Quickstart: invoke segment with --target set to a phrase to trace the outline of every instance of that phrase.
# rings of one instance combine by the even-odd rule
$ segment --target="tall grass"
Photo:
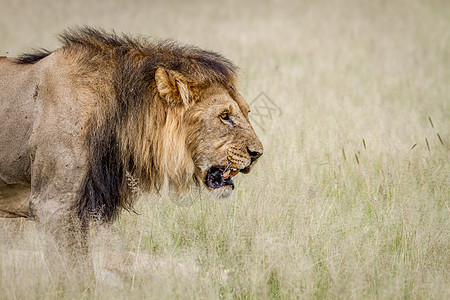
[[[184,207],[154,195],[143,198],[136,207],[138,214],[124,213],[108,232],[95,228],[93,246],[99,279],[91,291],[66,291],[66,298],[267,298],[450,299],[449,207],[450,175],[449,153],[450,137],[450,5],[444,1],[264,1],[258,3],[235,1],[220,3],[197,1],[186,3],[177,1],[132,3],[116,1],[106,3],[82,1],[66,4],[50,1],[15,1],[2,4],[0,12],[0,54],[14,55],[31,47],[57,47],[55,34],[70,25],[86,23],[128,32],[176,39],[221,52],[241,66],[242,77],[240,89],[249,103],[263,90],[283,112],[265,120],[264,128],[255,127],[265,147],[265,154],[249,176],[238,175],[235,196],[226,203],[204,196],[191,206]],[[43,248],[32,223],[4,222],[0,237],[0,298],[58,298],[62,295],[53,283],[39,250]]]

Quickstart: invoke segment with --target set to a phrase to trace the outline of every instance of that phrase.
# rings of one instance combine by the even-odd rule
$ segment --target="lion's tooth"
[[[233,177],[237,175],[240,171],[236,169],[235,170],[231,172],[231,177]]]
[[[232,171],[228,170],[224,172],[223,175],[224,178],[228,178],[231,172]]]

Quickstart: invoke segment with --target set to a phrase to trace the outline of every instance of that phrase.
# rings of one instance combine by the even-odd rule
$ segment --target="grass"
[[[158,37],[172,38],[222,52],[242,68],[241,91],[249,103],[262,91],[283,111],[255,127],[265,147],[265,154],[249,176],[238,176],[236,193],[229,202],[220,202],[204,196],[190,207],[178,206],[169,200],[151,195],[137,204],[138,215],[125,213],[108,233],[99,229],[93,241],[97,262],[104,270],[92,291],[68,291],[65,298],[239,298],[446,299],[450,298],[449,146],[450,142],[450,5],[444,1],[305,1],[297,2],[263,1],[257,4],[232,1],[226,3],[162,1],[149,4],[142,1],[131,4],[116,0],[108,3],[80,1],[69,3],[46,1],[15,1],[2,4],[0,15],[0,55],[15,55],[32,47],[58,47],[54,35],[70,25],[87,24]],[[4,229],[0,234],[0,298],[13,299],[33,298],[52,299],[61,297],[38,251],[42,248],[39,237],[28,222],[14,223],[3,221]],[[119,256],[130,252],[131,260],[123,262]],[[108,252],[123,251],[109,259]]]

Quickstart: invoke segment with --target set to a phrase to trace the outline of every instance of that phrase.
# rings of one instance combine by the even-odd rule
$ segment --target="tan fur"
[[[55,238],[56,249],[70,248],[72,252],[85,252],[84,240],[90,215],[110,220],[116,217],[121,208],[131,208],[133,199],[128,178],[136,178],[145,192],[159,190],[166,180],[180,194],[185,193],[194,184],[198,187],[204,186],[219,197],[230,196],[232,189],[229,185],[212,190],[205,182],[208,170],[214,166],[226,166],[248,172],[257,160],[249,154],[262,152],[262,146],[248,120],[248,105],[234,89],[236,82],[235,67],[220,55],[193,47],[181,47],[175,44],[155,43],[107,34],[87,28],[62,35],[63,47],[55,51],[22,56],[18,59],[0,59],[0,119],[5,120],[0,126],[0,217],[32,217],[39,221],[44,232]],[[228,112],[231,120],[227,121],[220,116]]]

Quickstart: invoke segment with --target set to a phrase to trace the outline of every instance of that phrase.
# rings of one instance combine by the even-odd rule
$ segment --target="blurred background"
[[[450,90],[450,2],[445,0],[386,0],[248,1],[237,0],[225,1],[120,1],[0,0],[0,55],[14,56],[38,48],[55,49],[59,47],[57,34],[73,26],[85,25],[161,39],[173,39],[221,53],[240,67],[241,75],[239,88],[247,102],[252,104],[252,122],[265,147],[264,156],[248,176],[238,175],[235,197],[226,203],[202,199],[189,208],[180,208],[155,197],[142,202],[138,208],[141,215],[125,214],[116,225],[126,249],[151,256],[150,272],[127,284],[123,295],[158,297],[319,298],[449,298],[450,240],[449,196]],[[3,269],[3,291],[12,297],[25,294],[24,281],[35,287],[35,279],[24,280],[19,266]],[[46,297],[47,285],[41,284],[37,294]],[[189,272],[179,271],[180,264],[188,268]],[[104,296],[112,291],[99,289]]]

